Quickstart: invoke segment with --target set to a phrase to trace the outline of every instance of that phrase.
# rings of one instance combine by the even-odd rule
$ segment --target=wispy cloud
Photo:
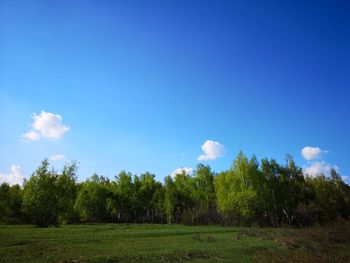
[[[49,159],[50,160],[55,161],[62,160],[66,159],[65,155],[61,154],[57,154],[57,155],[50,156]]]
[[[38,133],[35,131],[28,131],[28,132],[22,135],[22,138],[29,141],[36,141],[40,139],[40,137],[39,133]]]

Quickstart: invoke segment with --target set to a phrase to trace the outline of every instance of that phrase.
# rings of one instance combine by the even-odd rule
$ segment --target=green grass
[[[20,226],[0,225],[0,262],[76,262],[167,262],[235,262],[268,261],[274,258],[278,261],[292,257],[297,249],[294,248],[296,242],[302,248],[306,247],[294,237],[300,235],[300,230],[263,228],[248,228],[208,226],[160,225],[106,224],[97,224],[95,225],[65,225],[58,228],[36,228],[28,225]],[[338,252],[347,250],[345,244],[341,243],[345,248],[340,247]],[[306,242],[314,242],[310,236]]]

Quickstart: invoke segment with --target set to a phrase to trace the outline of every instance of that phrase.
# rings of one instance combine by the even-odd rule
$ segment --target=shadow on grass
[[[282,249],[270,250],[258,253],[257,252],[254,258],[254,262],[287,262],[291,263],[296,262],[301,263],[305,262],[318,263],[326,263],[350,262],[350,221],[339,221],[334,224],[328,226],[307,228],[289,232],[277,239]]]

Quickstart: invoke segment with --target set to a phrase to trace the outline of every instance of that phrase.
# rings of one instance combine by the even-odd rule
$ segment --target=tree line
[[[291,156],[287,156],[286,163],[282,165],[271,159],[262,159],[259,163],[255,156],[249,158],[240,151],[229,170],[216,173],[207,165],[199,164],[191,176],[183,172],[174,176],[167,176],[163,183],[157,181],[154,174],[147,172],[138,176],[122,170],[113,180],[95,174],[84,182],[77,182],[77,164],[73,162],[65,166],[61,172],[51,171],[48,160],[44,160],[22,187],[17,185],[11,186],[5,183],[0,185],[0,221],[6,223],[28,223],[43,227],[85,222],[90,223],[108,222],[121,223],[163,223],[202,224],[226,224],[272,226],[306,226],[329,223],[338,218],[348,219],[350,214],[350,186],[343,182],[340,175],[333,169],[329,177],[322,174],[316,177],[306,176],[301,168],[297,166]]]

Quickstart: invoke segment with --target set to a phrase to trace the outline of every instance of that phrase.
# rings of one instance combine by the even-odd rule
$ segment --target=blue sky
[[[207,141],[209,157],[201,160],[217,171],[229,168],[233,159],[241,148],[248,155],[255,153],[258,158],[268,157],[283,162],[287,153],[293,155],[299,166],[325,171],[330,167],[337,167],[342,176],[350,175],[349,149],[350,117],[349,101],[350,97],[350,5],[347,1],[55,1],[27,1],[0,0],[0,175],[9,177],[21,173],[27,178],[45,157],[64,155],[64,160],[51,160],[54,167],[59,168],[68,160],[79,160],[79,179],[83,180],[96,172],[111,178],[123,169],[136,173],[151,171],[161,180],[179,167],[193,168],[199,163],[198,157],[203,154],[201,146]],[[304,158],[300,150],[309,145],[312,159]],[[25,139],[22,134],[33,131],[36,140]]]

